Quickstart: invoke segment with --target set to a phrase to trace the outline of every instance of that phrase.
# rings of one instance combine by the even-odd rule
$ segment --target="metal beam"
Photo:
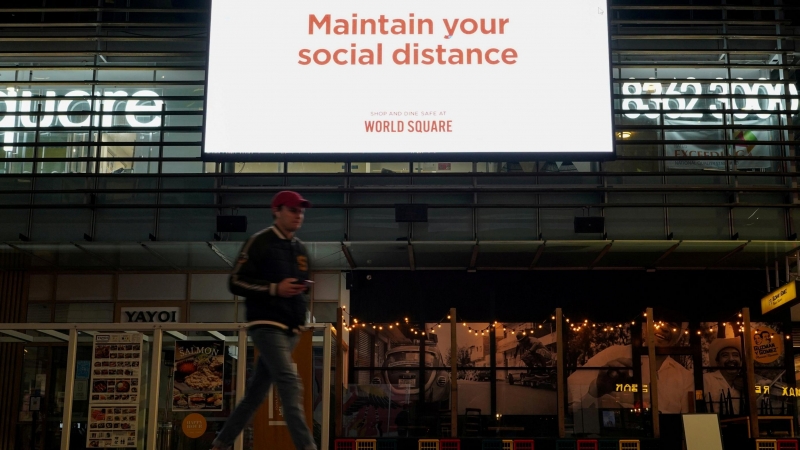
[[[17,331],[11,330],[4,330],[0,329],[0,334],[4,334],[14,338],[17,339],[28,342],[33,342],[34,338],[31,336],[27,334],[21,333]]]
[[[415,259],[415,257],[413,245],[410,241],[408,241],[407,250],[408,252],[409,266],[412,271],[416,270]]]
[[[222,252],[211,242],[207,242],[207,244],[216,255],[226,263],[229,267],[233,269],[234,265],[230,259]]]
[[[180,268],[179,268],[173,264],[168,260],[153,249],[149,247],[144,243],[140,243],[140,244],[144,249],[157,258],[169,266],[174,270],[176,271],[180,271]]]
[[[57,267],[57,262],[49,260],[32,252],[26,250],[18,246],[8,242],[4,242],[4,244],[22,253],[41,260],[52,266]]]
[[[596,258],[588,267],[590,270],[594,268],[603,258],[610,250],[613,244],[613,241],[608,244],[601,250]]]
[[[53,330],[35,330],[41,333],[64,341],[69,341],[70,337],[67,335],[63,333]]]
[[[473,247],[472,255],[470,260],[469,269],[475,269],[479,252],[479,243],[480,242],[476,241],[474,246]]]
[[[534,269],[538,263],[539,260],[545,248],[546,242],[546,241],[539,246],[533,259],[529,267],[529,269]]]
[[[751,241],[747,241],[747,242],[737,247],[724,256],[714,263],[708,266],[709,268],[712,267],[716,266],[720,264],[727,259],[737,253],[743,250]]]
[[[107,261],[103,258],[93,253],[89,250],[78,244],[72,241],[71,244],[83,252],[106,266],[111,268],[116,271],[121,271],[121,269],[115,265]]]
[[[357,267],[347,245],[343,242],[341,242],[341,248],[344,255],[349,265],[351,270],[353,270]]]
[[[176,331],[168,330],[166,330],[163,332],[179,340],[187,340],[188,336],[180,332]]]
[[[206,331],[209,335],[213,336],[220,340],[225,341],[227,340],[227,336],[224,335],[217,331]]]
[[[653,267],[657,267],[659,263],[663,261],[665,259],[680,246],[683,241],[678,241],[678,242],[665,251],[653,264]]]

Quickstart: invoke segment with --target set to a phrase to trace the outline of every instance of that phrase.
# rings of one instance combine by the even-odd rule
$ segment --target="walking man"
[[[297,450],[316,450],[315,441],[306,423],[302,399],[302,383],[293,365],[292,352],[307,321],[308,305],[307,295],[309,274],[308,254],[302,242],[294,236],[304,221],[304,210],[312,205],[297,192],[283,191],[274,196],[271,204],[274,222],[272,226],[253,235],[244,245],[229,281],[230,291],[246,298],[248,331],[259,353],[257,365],[246,389],[245,396],[233,412],[213,444],[215,450],[228,450],[264,401],[272,384],[276,384],[283,408],[283,414],[293,441]]]

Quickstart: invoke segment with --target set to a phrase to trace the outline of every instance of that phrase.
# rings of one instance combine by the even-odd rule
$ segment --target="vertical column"
[[[344,389],[344,372],[346,366],[343,360],[343,325],[344,321],[343,314],[343,310],[340,306],[337,310],[337,316],[335,329],[336,341],[336,360],[334,386],[335,391],[334,394],[334,412],[335,416],[334,419],[335,426],[334,437],[340,436],[342,428],[342,405]]]
[[[449,313],[450,317],[451,339],[451,362],[450,360],[451,369],[451,437],[457,437],[458,423],[457,424],[458,410],[458,356],[457,337],[456,308],[451,308]]]
[[[0,428],[0,450],[10,450],[15,449],[15,435],[16,419],[19,409],[19,397],[13,394],[19,389],[21,372],[18,368],[22,367],[23,343],[0,343],[0,359],[5,367],[18,369],[0,370],[0,399]],[[0,277],[0,322],[7,323],[20,323],[25,321],[25,306],[26,292],[24,271],[2,271]]]
[[[749,308],[742,308],[742,317],[744,328],[742,347],[744,351],[744,355],[746,368],[745,387],[747,391],[747,395],[749,407],[750,431],[751,438],[759,438],[758,412],[757,397],[755,390],[754,356],[752,343],[752,332],[750,324],[750,315]]]
[[[556,328],[557,350],[557,399],[558,429],[559,437],[564,438],[566,433],[565,422],[566,415],[565,404],[566,389],[565,357],[565,349],[563,319],[563,313],[561,308],[556,308]]]
[[[76,359],[78,335],[77,329],[73,326],[69,333],[68,349],[66,367],[66,381],[62,422],[61,450],[69,450],[70,439],[72,424],[72,417],[73,393],[75,381],[76,369]]]
[[[147,418],[146,431],[146,441],[145,450],[157,450],[157,434],[159,403],[160,387],[161,364],[163,341],[163,331],[161,327],[154,329],[151,350],[150,377],[149,385]]]
[[[247,356],[248,351],[247,342],[247,331],[246,326],[242,325],[238,332],[238,358],[236,362],[236,386],[235,403],[237,406],[245,394],[246,384]],[[243,450],[243,433],[240,433],[234,441],[234,450]]]
[[[658,402],[658,372],[655,349],[654,327],[653,308],[647,308],[646,341],[648,352],[650,379],[650,384],[649,388],[650,394],[650,403],[653,431],[654,438],[660,438],[660,430]]]
[[[323,360],[322,393],[323,411],[322,409],[321,440],[321,450],[328,450],[330,438],[330,405],[325,405],[330,401],[331,379],[331,369],[333,334],[331,325],[327,323],[324,329],[323,346]]]

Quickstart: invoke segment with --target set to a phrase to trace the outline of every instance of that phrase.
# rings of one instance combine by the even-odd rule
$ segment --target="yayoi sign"
[[[787,106],[783,106],[785,92],[784,88],[788,86],[789,98],[789,109],[793,111],[799,109],[798,88],[792,83],[774,83],[765,79],[757,82],[740,80],[722,80],[712,83],[700,83],[690,78],[682,81],[675,81],[668,84],[657,82],[629,81],[622,84],[621,92],[625,97],[621,102],[622,109],[629,112],[624,115],[633,120],[643,115],[651,119],[657,119],[662,109],[668,119],[701,119],[705,113],[692,111],[703,109],[733,112],[735,118],[744,119],[754,115],[761,119],[767,119],[777,111],[785,111]],[[715,119],[722,119],[722,113],[710,113]],[[757,96],[772,96],[768,98],[761,98]],[[642,111],[657,111],[648,113]]]
[[[133,323],[137,322],[144,323],[175,323],[180,321],[180,307],[174,307],[146,308],[128,307],[120,309],[120,322],[125,323]]]
[[[25,115],[24,113],[37,113],[36,101],[31,98],[42,94],[29,90],[18,90],[8,87],[5,91],[0,90],[0,130],[11,128],[42,128],[61,127],[69,129],[76,129],[101,125],[105,127],[114,125],[113,116],[101,112],[123,111],[129,113],[123,116],[128,127],[160,127],[162,122],[161,116],[152,114],[162,112],[163,102],[153,90],[142,90],[131,93],[120,91],[106,91],[102,97],[93,97],[91,93],[81,90],[74,90],[58,97],[54,91],[46,91],[43,96],[48,98],[42,101],[41,118],[34,114]],[[7,131],[3,134],[4,151],[12,151],[15,132]]]

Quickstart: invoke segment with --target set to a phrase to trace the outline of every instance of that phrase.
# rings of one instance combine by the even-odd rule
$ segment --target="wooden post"
[[[564,438],[566,434],[565,421],[566,416],[565,403],[565,397],[567,393],[565,389],[566,385],[565,381],[566,377],[565,370],[565,349],[563,336],[564,332],[563,321],[563,314],[561,308],[556,308],[556,326],[557,358],[557,401],[558,423],[558,432],[560,438]]]
[[[456,311],[455,307],[450,309],[451,343],[451,422],[451,437],[457,437],[458,423],[458,358],[457,333]]]
[[[343,335],[344,321],[343,310],[340,306],[337,310],[337,318],[335,327],[336,339],[336,350],[334,388],[334,421],[335,425],[334,438],[341,436],[342,426],[342,408],[344,388],[344,370],[346,370],[346,365],[343,359],[344,350]]]
[[[650,380],[649,390],[650,396],[650,404],[654,438],[660,438],[660,430],[658,402],[658,370],[656,358],[654,329],[655,331],[653,312],[653,308],[646,308],[647,319],[646,328],[646,340],[648,353]]]
[[[747,391],[747,396],[749,405],[750,435],[757,440],[760,436],[759,432],[757,396],[755,392],[754,353],[752,342],[753,335],[750,324],[750,315],[749,308],[742,308],[742,318],[744,326],[742,348],[743,346],[746,368],[745,388]]]

